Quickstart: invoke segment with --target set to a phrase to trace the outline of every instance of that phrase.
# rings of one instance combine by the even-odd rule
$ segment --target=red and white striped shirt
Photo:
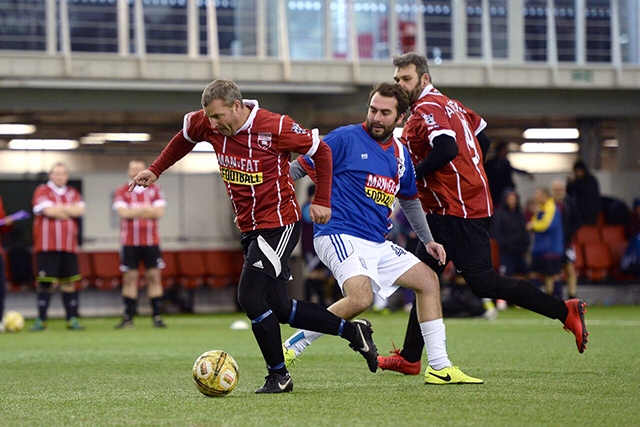
[[[37,187],[32,198],[33,212],[35,217],[33,226],[34,240],[34,249],[36,253],[48,251],[78,253],[78,227],[76,218],[62,219],[57,219],[45,216],[42,211],[47,207],[55,206],[80,204],[84,206],[84,202],[79,192],[74,188],[69,186],[59,187],[55,186],[50,180],[46,184],[42,184]]]
[[[199,142],[211,143],[216,153],[221,175],[237,219],[237,226],[243,232],[281,227],[299,221],[301,217],[300,209],[296,199],[294,184],[289,175],[289,163],[292,151],[312,157],[322,144],[322,159],[323,167],[318,172],[318,191],[314,200],[315,204],[330,207],[331,174],[332,170],[330,150],[320,139],[317,132],[303,128],[288,116],[274,113],[259,107],[256,100],[245,100],[245,105],[252,110],[245,124],[231,137],[226,137],[213,128],[203,109],[185,114],[182,132],[178,133],[149,168],[157,176],[187,154]]]
[[[124,184],[116,190],[114,197],[113,209],[116,210],[120,208],[133,209],[144,207],[165,207],[166,203],[162,189],[158,185],[153,184],[147,188],[136,186],[133,191],[129,192],[129,184]],[[154,246],[160,244],[158,229],[158,220],[149,218],[134,218],[128,219],[122,218],[120,224],[120,243],[124,246]]]
[[[440,169],[418,181],[419,198],[426,212],[468,218],[484,218],[493,215],[493,210],[488,181],[483,164],[483,155],[476,137],[486,126],[486,122],[474,112],[455,100],[450,99],[429,84],[423,91],[420,97],[411,108],[411,114],[403,130],[402,140],[407,146],[415,166],[424,160],[432,148],[433,139],[440,135],[446,135],[455,139],[459,153],[453,160]]]

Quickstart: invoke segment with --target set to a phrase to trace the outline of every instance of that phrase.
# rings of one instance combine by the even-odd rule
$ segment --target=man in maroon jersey
[[[492,267],[489,227],[490,216],[494,213],[483,162],[491,140],[483,133],[486,123],[480,116],[457,101],[450,99],[432,86],[426,57],[413,53],[407,53],[394,57],[395,70],[394,79],[411,94],[411,114],[403,130],[403,142],[407,145],[415,166],[420,198],[434,239],[443,245],[447,254],[447,261],[452,261],[475,295],[482,298],[502,299],[553,319],[559,319],[575,336],[578,350],[581,354],[586,347],[588,333],[584,322],[585,302],[575,299],[566,302],[545,293],[526,281],[498,275]],[[403,349],[388,357],[379,357],[379,367],[406,373],[419,366],[423,347],[414,304],[411,312]],[[440,275],[447,265],[439,265],[435,259],[427,254],[423,244],[417,248],[416,255]]]
[[[162,189],[157,184],[153,184],[148,187],[136,187],[129,192],[130,182],[119,187],[115,192],[113,207],[121,219],[120,241],[121,245],[121,264],[120,268],[123,273],[122,293],[125,310],[121,321],[115,328],[125,329],[134,327],[133,318],[137,310],[139,270],[139,264],[144,261],[145,271],[145,280],[152,309],[153,326],[159,328],[166,328],[161,316],[161,306],[163,294],[161,279],[161,270],[164,266],[159,245],[158,220],[163,216],[166,203]],[[146,169],[146,162],[140,158],[129,161],[128,172],[129,178],[133,179],[138,173]]]
[[[331,149],[319,138],[317,129],[309,130],[302,127],[287,116],[261,109],[256,100],[243,100],[239,88],[230,80],[218,79],[206,86],[201,99],[202,109],[185,115],[182,130],[171,141],[149,168],[134,177],[132,188],[136,185],[149,186],[167,169],[192,150],[196,143],[211,143],[216,153],[221,175],[237,219],[237,225],[242,233],[241,242],[244,249],[244,265],[238,289],[238,301],[252,323],[252,330],[267,366],[268,372],[265,384],[255,393],[279,393],[293,391],[293,382],[285,366],[279,323],[287,323],[291,326],[343,337],[350,342],[350,347],[364,356],[371,371],[377,370],[377,351],[371,336],[372,332],[369,321],[360,318],[350,322],[333,315],[321,306],[310,302],[293,300],[287,295],[286,282],[291,278],[288,260],[299,238],[301,213],[289,172],[291,151],[313,157],[317,170],[317,191],[310,209],[310,216],[315,223],[327,223],[331,216],[330,200],[332,169]]]
[[[37,186],[32,199],[33,210],[35,217],[33,226],[34,242],[34,249],[37,259],[37,274],[36,281],[38,309],[38,317],[31,331],[42,331],[47,329],[47,315],[51,294],[55,288],[59,286],[66,315],[68,330],[80,330],[84,329],[78,322],[78,292],[76,288],[76,281],[80,280],[77,256],[78,248],[78,231],[77,220],[85,213],[85,204],[80,194],[75,188],[67,186],[69,171],[65,164],[58,163],[50,170],[48,183]]]

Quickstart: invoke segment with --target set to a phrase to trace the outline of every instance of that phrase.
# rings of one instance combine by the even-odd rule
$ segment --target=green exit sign
[[[593,82],[593,71],[591,70],[574,70],[572,73],[572,80],[575,81]]]

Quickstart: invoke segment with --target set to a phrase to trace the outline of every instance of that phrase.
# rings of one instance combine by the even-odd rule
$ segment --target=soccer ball
[[[4,314],[2,321],[7,332],[19,332],[24,328],[25,324],[25,320],[22,314],[16,311],[10,311]]]
[[[238,365],[231,355],[221,350],[212,350],[204,353],[198,357],[193,366],[192,373],[196,388],[205,395],[211,397],[219,397],[227,395],[236,387],[239,377]]]

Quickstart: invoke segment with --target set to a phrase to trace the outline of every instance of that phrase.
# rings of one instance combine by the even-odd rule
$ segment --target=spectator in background
[[[573,175],[568,178],[566,189],[566,193],[574,197],[577,206],[581,221],[581,225],[594,225],[597,223],[599,214],[601,209],[600,192],[598,181],[589,171],[584,161],[578,159],[573,166]]]
[[[640,198],[635,198],[633,205],[633,209],[631,213],[630,218],[625,229],[625,235],[627,240],[631,239],[631,238],[640,233]]]
[[[526,258],[529,250],[530,240],[530,235],[527,229],[527,220],[521,208],[519,197],[515,189],[507,189],[504,194],[503,201],[496,210],[494,215],[491,219],[491,225],[490,229],[491,235],[498,242],[500,258],[500,274],[503,275],[524,278],[529,272]]]
[[[560,211],[562,221],[564,250],[562,265],[565,273],[569,299],[576,298],[577,292],[577,276],[574,265],[576,258],[576,251],[574,243],[574,237],[580,225],[580,219],[576,205],[572,196],[566,194],[565,184],[561,181],[557,180],[551,184],[551,191],[556,204],[556,208]]]
[[[78,219],[84,215],[85,205],[81,195],[75,188],[68,186],[69,172],[66,164],[58,163],[50,170],[48,183],[37,186],[32,199],[33,211],[35,218],[33,226],[34,242],[34,250],[36,254],[37,270],[36,285],[38,308],[38,316],[30,331],[42,331],[47,329],[47,314],[52,292],[59,286],[66,314],[67,328],[71,330],[81,330],[85,328],[78,323],[78,308],[79,300],[76,282],[80,280],[77,255],[78,249]]]
[[[0,240],[0,333],[5,332],[5,327],[3,322],[4,310],[4,306],[6,291],[6,285],[5,278],[6,268],[4,260],[2,245]],[[13,222],[12,218],[6,215],[2,199],[0,196],[0,219],[3,223],[0,227],[0,233],[4,233],[8,232],[10,227]]]
[[[513,172],[528,176],[530,180],[534,181],[534,176],[528,172],[513,167],[507,157],[509,150],[507,142],[501,142],[496,147],[494,156],[486,161],[484,165],[485,170],[489,184],[493,204],[497,206],[501,202],[504,191],[509,188],[515,189],[516,187],[512,177]]]
[[[115,328],[122,329],[132,328],[134,324],[133,319],[137,311],[139,271],[139,265],[143,261],[145,269],[145,280],[152,310],[152,318],[153,326],[157,328],[166,328],[161,316],[161,310],[163,295],[163,289],[161,279],[161,270],[164,266],[159,245],[158,220],[163,216],[166,204],[163,192],[159,186],[155,183],[147,187],[136,186],[133,190],[129,191],[132,180],[138,173],[146,169],[146,163],[141,158],[129,161],[128,174],[130,181],[117,189],[114,198],[113,209],[116,210],[121,220],[120,235],[121,252],[120,269],[123,273],[122,295],[125,308],[122,320]]]
[[[339,299],[336,293],[340,291],[329,269],[321,262],[316,253],[313,243],[313,223],[310,213],[310,208],[315,192],[315,185],[308,186],[307,192],[308,198],[306,203],[302,206],[301,233],[300,243],[307,270],[307,278],[304,285],[305,300],[312,301],[314,296],[318,299],[318,303],[326,307],[330,306],[335,300]],[[328,294],[329,286],[331,290]]]
[[[540,188],[535,191],[534,199],[538,205],[538,210],[533,218],[527,225],[527,229],[534,233],[534,243],[531,251],[532,257],[532,263],[531,270],[541,276],[545,286],[546,292],[550,295],[554,295],[555,283],[561,270],[561,264],[564,251],[564,241],[561,215],[548,189],[544,188]]]

